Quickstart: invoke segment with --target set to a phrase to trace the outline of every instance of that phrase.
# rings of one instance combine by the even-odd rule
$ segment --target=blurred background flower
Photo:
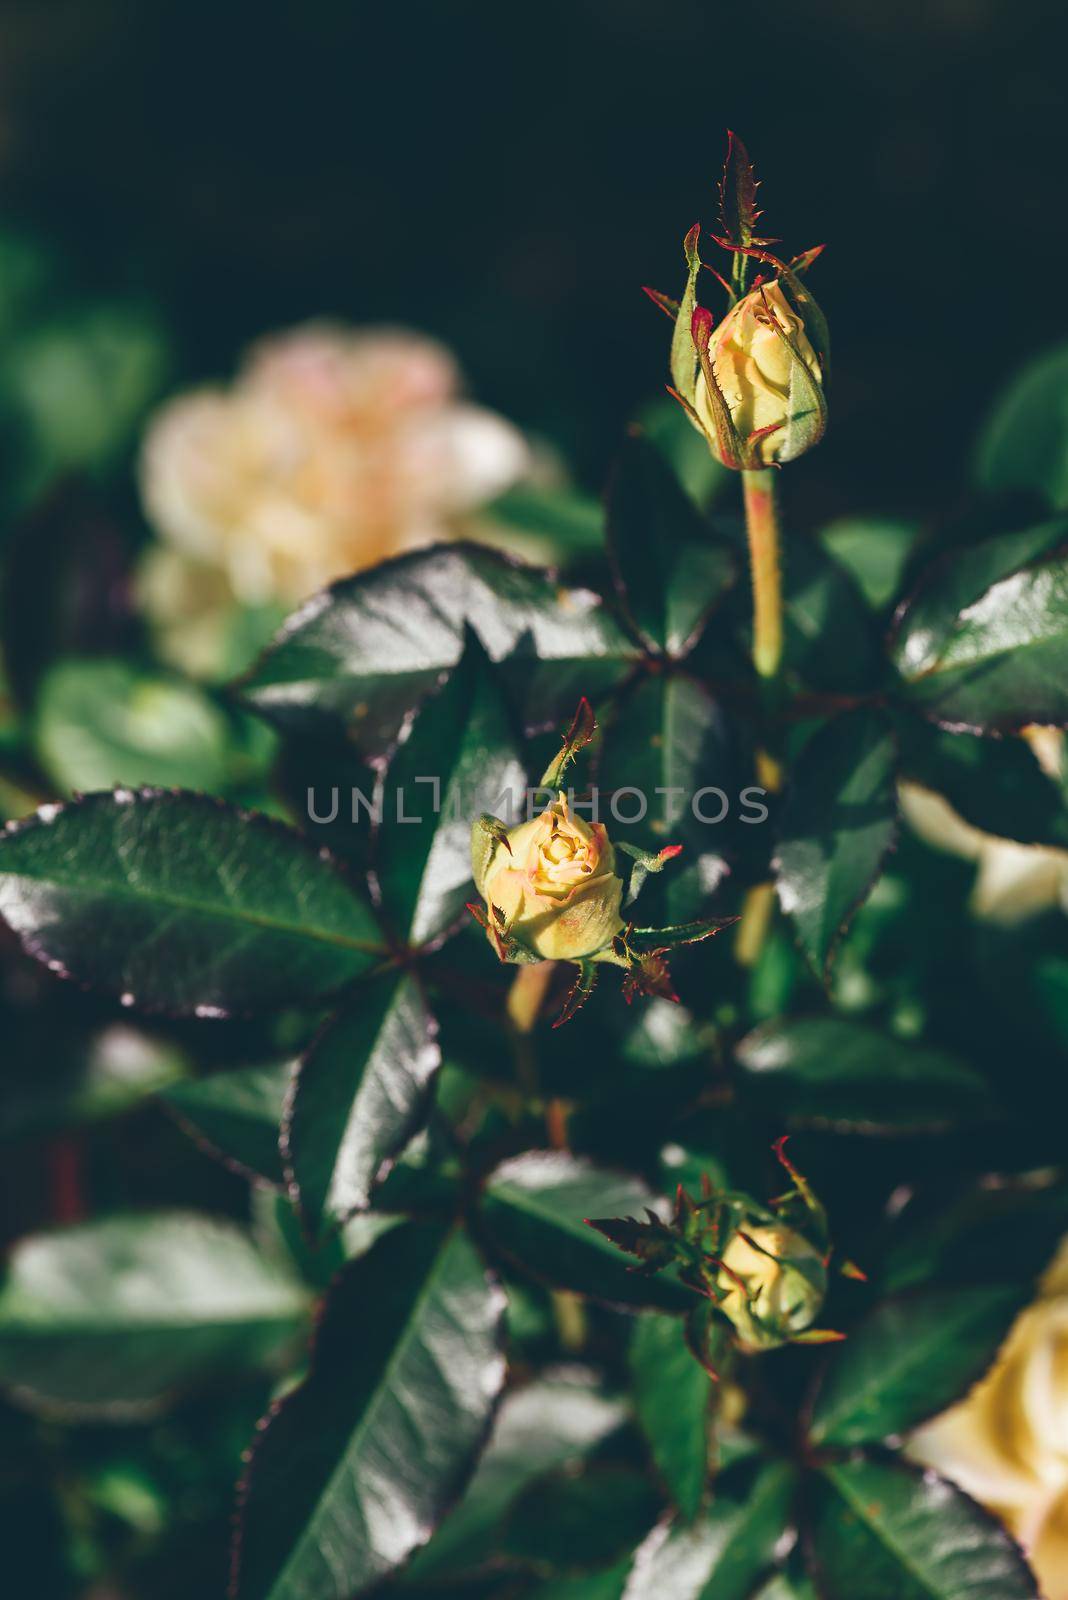
[[[945,797],[915,782],[902,781],[897,788],[902,816],[917,835],[932,848],[977,864],[977,870],[970,901],[973,912],[981,919],[1010,926],[1051,909],[1068,910],[1068,850],[1057,847],[1022,843],[981,829],[966,821]],[[1037,726],[1024,730],[1024,738],[1042,772],[1055,784],[1063,785],[1065,773],[1064,732],[1058,728]]]
[[[436,341],[402,330],[352,330],[322,323],[266,339],[253,349],[230,388],[196,390],[169,402],[150,420],[141,455],[141,485],[146,516],[164,543],[148,549],[140,569],[139,590],[166,659],[200,676],[228,670],[227,631],[234,606],[258,609],[273,621],[323,585],[417,546],[470,531],[469,514],[510,487],[531,468],[531,452],[518,430],[494,414],[460,399],[460,376],[452,356]]]
[[[1027,1551],[1047,1600],[1068,1600],[1068,1244],[1066,1240],[1042,1281],[1039,1299],[1017,1319],[992,1369],[964,1400],[912,1434],[908,1452],[915,1458],[952,1479],[1005,1521]]]

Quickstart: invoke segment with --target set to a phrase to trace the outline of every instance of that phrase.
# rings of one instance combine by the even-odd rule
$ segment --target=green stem
[[[783,782],[777,752],[779,743],[773,724],[780,707],[783,642],[783,614],[778,514],[774,469],[743,470],[742,474],[745,514],[750,557],[753,604],[753,662],[761,683],[764,720],[764,739],[756,752],[759,782],[772,793],[780,790]],[[747,893],[734,953],[741,966],[752,967],[757,963],[774,915],[774,891],[771,884],[758,885]]]
[[[778,515],[775,490],[775,471],[770,468],[742,471],[746,523],[750,557],[754,615],[753,638],[753,659],[757,674],[769,686],[778,680],[783,650],[783,627]]]

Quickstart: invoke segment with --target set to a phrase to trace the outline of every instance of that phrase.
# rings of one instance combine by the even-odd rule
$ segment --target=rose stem
[[[735,933],[734,954],[736,962],[742,967],[751,968],[756,964],[769,929],[775,908],[775,891],[772,882],[765,882],[753,886],[747,890],[743,900],[741,916]]]
[[[539,1097],[539,1084],[532,1036],[556,963],[546,961],[535,964],[518,966],[506,1003],[507,1013],[515,1031],[516,1067],[521,1089],[533,1100]],[[555,1098],[545,1100],[544,1113],[547,1134],[551,1148],[562,1149],[567,1147],[567,1110],[563,1102]]]
[[[783,639],[779,531],[773,468],[742,471],[746,525],[750,554],[754,620],[753,643],[753,661],[758,674],[769,686],[777,680],[781,663]]]
[[[553,962],[545,961],[537,964],[518,966],[505,1006],[513,1027],[517,1075],[521,1089],[530,1099],[538,1096],[538,1076],[533,1033],[555,966]],[[564,1350],[574,1355],[585,1346],[587,1332],[585,1309],[580,1298],[570,1291],[552,1290],[551,1300],[559,1338]],[[567,1110],[562,1100],[551,1098],[545,1102],[544,1114],[549,1145],[555,1149],[567,1149]]]
[[[750,556],[753,603],[753,662],[762,686],[765,715],[777,710],[783,645],[782,596],[778,512],[773,468],[742,471],[745,516]],[[770,927],[774,908],[774,891],[770,884],[757,884],[746,893],[734,953],[739,964],[750,967],[756,963]],[[757,749],[756,760],[761,785],[773,793],[781,788],[781,772],[777,760],[765,749]]]

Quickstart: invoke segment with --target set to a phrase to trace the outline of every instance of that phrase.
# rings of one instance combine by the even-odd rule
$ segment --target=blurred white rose
[[[254,348],[230,388],[193,391],[166,404],[150,423],[141,454],[141,489],[148,520],[165,543],[148,553],[140,578],[141,602],[159,629],[164,652],[194,672],[211,671],[221,622],[234,605],[288,609],[324,584],[409,549],[463,531],[463,517],[502,493],[530,469],[530,451],[521,434],[503,419],[459,398],[459,373],[449,353],[432,340],[404,331],[358,332],[338,327],[313,325],[265,340]]]
[[[913,1433],[907,1451],[913,1458],[947,1476],[1006,1522],[1029,1556],[1046,1600],[1068,1600],[1068,1245],[1066,1241],[1043,1280],[1039,1299],[1018,1318],[990,1371],[963,1401]]]
[[[977,917],[1008,926],[1055,907],[1068,910],[1068,851],[1059,848],[1022,844],[978,829],[965,821],[944,797],[916,783],[903,780],[898,788],[901,813],[914,832],[933,848],[977,863],[978,869],[970,905]],[[1057,729],[1037,727],[1025,730],[1024,736],[1047,776],[1059,780],[1063,761],[1063,733]]]

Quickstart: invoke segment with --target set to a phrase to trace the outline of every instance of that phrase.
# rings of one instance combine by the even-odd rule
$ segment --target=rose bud
[[[778,279],[755,286],[735,304],[718,326],[710,329],[695,320],[694,335],[698,350],[707,339],[707,353],[696,378],[693,407],[710,443],[728,467],[758,468],[791,461],[820,440],[825,426],[821,363],[807,334],[804,320],[791,304]],[[716,442],[723,437],[721,408],[725,400],[738,444],[727,460]],[[710,396],[707,372],[710,363],[719,395]]]
[[[723,1254],[716,1287],[722,1292],[717,1309],[733,1323],[742,1347],[753,1351],[774,1348],[809,1327],[822,1305],[826,1289],[826,1266],[820,1252],[797,1231],[783,1226],[759,1225],[735,1233]]]
[[[473,855],[476,885],[489,907],[488,933],[500,954],[503,944],[514,943],[521,955],[542,960],[579,960],[604,950],[624,927],[620,911],[623,884],[614,872],[615,854],[602,823],[590,823],[572,814],[563,793],[537,817],[502,834],[487,860],[476,846]]]

